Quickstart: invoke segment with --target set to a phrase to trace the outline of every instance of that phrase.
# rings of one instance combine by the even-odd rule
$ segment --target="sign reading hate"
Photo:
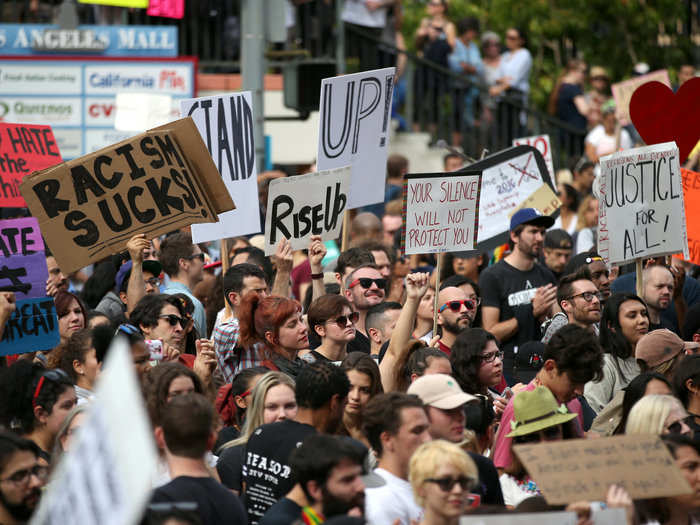
[[[476,248],[478,224],[481,180],[481,172],[460,171],[451,173],[419,174],[410,174],[405,177],[403,200],[405,213],[402,235],[402,247],[405,254],[437,253],[472,250]]]
[[[25,207],[26,204],[20,192],[19,185],[25,176],[35,171],[43,169],[62,162],[60,153],[50,126],[0,123],[0,207]]]
[[[267,209],[265,224],[265,255],[273,254],[281,237],[287,238],[294,250],[306,248],[312,235],[321,235],[322,240],[335,239],[339,236],[347,204],[350,185],[351,170],[349,166],[342,168],[272,180],[269,186]]]
[[[111,254],[123,250],[128,239],[139,232],[152,237],[195,223],[215,221],[218,213],[232,209],[234,205],[191,118],[185,118],[136,136],[93,153],[35,173],[24,179],[20,189],[33,215],[38,218],[41,230],[62,270],[69,273]]]
[[[383,201],[385,190],[386,164],[388,152],[389,128],[395,72],[395,67],[381,69],[324,79],[321,85],[317,165],[319,171],[352,166],[351,188],[347,208],[352,209]]]
[[[48,276],[44,245],[36,217],[0,221],[0,290],[14,292],[16,308],[6,325],[0,345],[0,355],[8,355],[55,348],[60,341],[57,316],[53,298],[46,296],[46,280]]]
[[[646,258],[682,252],[687,259],[688,253],[685,213],[678,149],[673,141],[614,153],[601,159],[598,235],[598,252],[608,264],[628,263],[638,258]]]
[[[226,95],[183,100],[180,105],[181,115],[192,117],[209,151],[229,193],[236,203],[236,209],[223,213],[217,222],[208,224],[192,225],[193,242],[206,242],[235,236],[260,233],[260,219],[253,124],[253,110],[251,92],[243,92]]]

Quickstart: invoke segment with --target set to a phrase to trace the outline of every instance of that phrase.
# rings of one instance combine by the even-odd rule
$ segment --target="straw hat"
[[[530,434],[547,428],[568,422],[576,418],[576,414],[569,412],[565,405],[559,405],[551,392],[548,388],[541,386],[531,391],[525,391],[520,393],[513,398],[514,419],[511,423],[511,431],[506,437],[510,438]]]

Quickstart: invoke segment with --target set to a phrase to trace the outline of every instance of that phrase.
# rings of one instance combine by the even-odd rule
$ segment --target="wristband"
[[[322,272],[320,273],[312,273],[311,275],[311,279],[314,280],[323,279],[324,277],[324,273]]]

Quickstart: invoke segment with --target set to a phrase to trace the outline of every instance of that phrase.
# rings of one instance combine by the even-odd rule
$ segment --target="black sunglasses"
[[[171,326],[175,326],[179,323],[183,329],[187,324],[187,320],[174,314],[167,314],[165,315],[160,315],[159,318],[166,319]]]
[[[205,258],[205,254],[202,252],[195,254],[182,258],[189,260],[192,260],[199,257],[200,261],[204,262]]]
[[[461,489],[465,491],[469,491],[474,485],[474,479],[464,476],[460,476],[457,478],[450,477],[440,478],[429,478],[424,481],[437,484],[440,489],[445,492],[449,492],[453,489],[456,484],[459,484]]]
[[[353,312],[348,315],[342,315],[337,317],[333,319],[329,319],[328,322],[335,322],[339,328],[343,329],[347,327],[348,320],[353,324],[353,325],[358,322],[359,318],[359,312]]]
[[[349,288],[353,288],[359,284],[362,288],[367,289],[371,288],[373,282],[377,287],[381,289],[385,289],[387,280],[384,278],[378,278],[374,279],[370,278],[357,278],[350,284]]]
[[[560,425],[555,425],[544,429],[539,432],[533,432],[533,433],[521,436],[518,436],[514,438],[517,443],[537,443],[541,441],[541,437],[543,436],[545,441],[549,441],[557,439],[562,436],[562,430]]]

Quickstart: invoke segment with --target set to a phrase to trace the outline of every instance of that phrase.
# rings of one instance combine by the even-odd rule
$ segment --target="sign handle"
[[[349,214],[350,216],[349,210],[345,210],[343,218],[342,228],[341,247],[341,252],[345,252],[347,250],[349,238],[349,228],[350,230],[349,221]]]
[[[641,298],[643,293],[642,261],[641,257],[635,260],[636,280],[636,294]]]
[[[222,264],[222,279],[225,274],[230,266],[230,261],[228,253],[229,248],[227,239],[220,239],[220,257]],[[224,296],[225,308],[225,318],[229,319],[232,315],[231,307]]]
[[[433,330],[432,335],[434,338],[437,334],[437,327],[438,303],[438,299],[440,284],[440,274],[443,254],[439,253],[437,257],[437,265],[435,286],[434,301],[434,309]]]

